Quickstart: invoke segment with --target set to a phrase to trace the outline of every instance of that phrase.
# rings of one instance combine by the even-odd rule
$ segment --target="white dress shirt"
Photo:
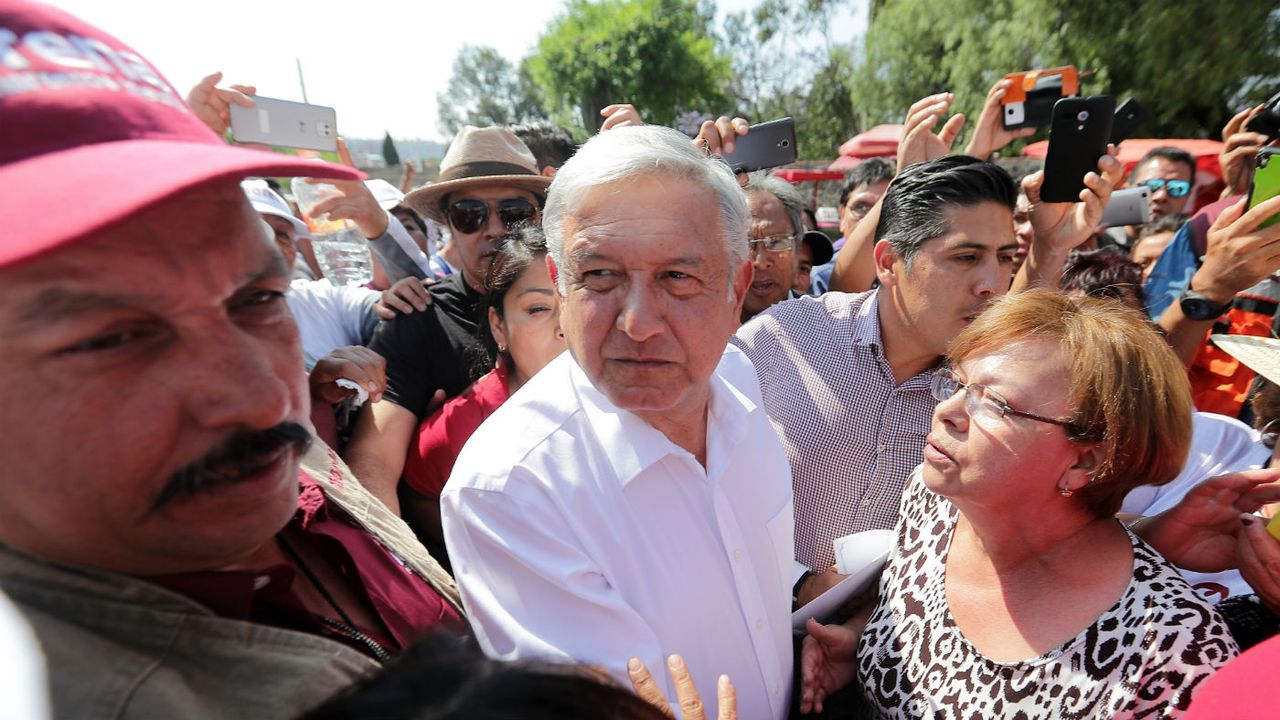
[[[727,673],[733,681],[742,718],[784,718],[788,713],[793,650],[789,622],[794,520],[788,461],[762,407],[754,368],[739,350],[729,347],[713,376],[707,428],[707,468],[634,414],[619,409],[594,388],[568,352],[539,372],[475,432],[462,451],[441,497],[444,535],[472,628],[488,656],[506,660],[536,658],[594,663],[606,667],[627,686],[627,658],[641,657],[674,704],[675,696],[664,665],[667,654],[682,653],[705,702],[713,706],[718,675]]]

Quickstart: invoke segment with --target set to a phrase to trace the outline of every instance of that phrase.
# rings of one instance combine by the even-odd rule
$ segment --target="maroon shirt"
[[[401,651],[440,624],[464,628],[461,618],[427,581],[415,574],[337,506],[327,501],[319,484],[300,471],[298,510],[288,526],[309,533],[328,561],[352,581],[357,592],[363,594],[381,622],[381,627],[358,629],[392,653]],[[294,591],[295,584],[310,582],[291,565],[281,564],[255,571],[217,571],[154,576],[147,579],[205,605],[217,615],[330,636],[367,653],[368,649],[361,643],[328,632],[312,616]],[[323,614],[340,620],[335,611]]]
[[[464,392],[451,400],[419,425],[416,438],[410,444],[402,476],[403,481],[420,494],[432,498],[438,499],[462,448],[478,427],[508,399],[506,369],[499,367],[483,376]]]

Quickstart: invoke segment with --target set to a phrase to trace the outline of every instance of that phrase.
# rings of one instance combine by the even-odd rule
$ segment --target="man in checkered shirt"
[[[1017,191],[1008,173],[995,164],[964,156],[951,156],[907,166],[884,195],[875,232],[874,262],[879,288],[859,294],[835,293],[778,303],[742,327],[732,341],[752,359],[759,377],[766,409],[791,460],[796,511],[796,597],[801,605],[841,578],[833,570],[833,540],[849,533],[896,526],[904,481],[919,461],[936,403],[930,391],[930,378],[949,342],[993,300],[1009,291],[1017,242],[1012,219]],[[1066,251],[1086,238],[1110,193],[1110,182],[1091,173],[1089,202],[1073,204],[1041,204],[1036,238],[1043,238],[1040,257],[1031,261],[1025,284],[1054,284]],[[1112,157],[1099,162],[1110,170]],[[1031,189],[1038,195],[1038,174]]]

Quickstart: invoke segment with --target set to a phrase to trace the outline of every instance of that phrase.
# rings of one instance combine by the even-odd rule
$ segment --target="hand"
[[[803,606],[849,576],[838,573],[834,565],[824,571],[809,576],[802,584],[796,598],[797,608]]]
[[[379,402],[386,387],[386,362],[384,358],[368,348],[360,346],[339,347],[319,360],[309,375],[309,382],[313,398],[331,405],[336,405],[355,393],[352,389],[340,387],[335,382],[343,378],[356,382],[369,392],[369,402]]]
[[[1033,127],[1010,130],[1003,127],[1003,106],[1001,102],[1014,81],[1007,79],[1001,79],[992,87],[988,93],[973,135],[963,154],[983,160],[989,159],[992,154],[999,151],[1015,139],[1033,136],[1037,130]]]
[[[1266,519],[1251,515],[1242,515],[1240,519],[1243,526],[1238,536],[1236,558],[1241,575],[1253,589],[1261,601],[1273,614],[1280,615],[1280,542],[1265,529]]]
[[[822,712],[825,699],[855,680],[857,673],[856,651],[862,628],[865,624],[865,615],[859,625],[854,625],[856,618],[843,625],[823,625],[811,618],[805,623],[808,634],[803,641],[801,652],[801,713]]]
[[[950,93],[942,93],[925,97],[912,105],[907,114],[897,152],[897,167],[899,172],[912,164],[944,157],[948,154],[965,121],[963,114],[957,114],[948,119],[936,135],[932,131],[938,120],[947,111],[955,97]]]
[[[617,127],[645,125],[637,110],[630,104],[611,104],[600,110],[600,114],[605,118],[600,129],[601,132]]]
[[[681,656],[673,654],[668,659],[668,669],[674,684],[683,718],[687,720],[706,720],[705,710],[693,681]],[[649,703],[669,717],[674,717],[668,701],[640,658],[631,658],[628,663],[628,674],[637,696]],[[727,675],[720,675],[717,685],[717,720],[737,720],[736,697],[731,681]]]
[[[1219,156],[1219,162],[1226,187],[1223,197],[1247,193],[1249,184],[1251,163],[1258,150],[1268,143],[1268,137],[1262,134],[1245,130],[1245,125],[1266,106],[1260,105],[1240,112],[1233,116],[1222,131],[1223,148]]]
[[[435,284],[436,280],[407,277],[398,281],[388,289],[382,292],[381,300],[375,307],[375,312],[381,320],[392,320],[399,314],[411,314],[416,311],[423,311],[432,304],[434,298],[426,291],[429,286]]]
[[[364,236],[369,239],[375,239],[387,232],[390,220],[387,211],[383,210],[368,187],[361,181],[351,181],[308,179],[309,183],[326,183],[334,186],[343,194],[328,198],[316,204],[311,211],[312,216],[328,215],[332,219],[347,219],[353,221]]]
[[[1227,303],[1238,292],[1254,285],[1280,268],[1280,223],[1260,230],[1257,226],[1268,218],[1280,212],[1280,196],[1268,200],[1246,213],[1247,200],[1243,199],[1222,212],[1209,231],[1206,253],[1202,264],[1192,277],[1190,287],[1217,303]]]
[[[1049,203],[1040,201],[1040,191],[1044,181],[1043,169],[1023,179],[1022,187],[1031,206],[1031,221],[1034,232],[1033,251],[1050,249],[1063,256],[1089,238],[1097,229],[1113,189],[1121,179],[1123,167],[1116,157],[1114,146],[1109,145],[1106,153],[1097,161],[1098,172],[1088,172],[1083,179],[1085,187],[1079,194],[1079,203]]]
[[[400,187],[401,192],[406,194],[413,189],[413,181],[416,175],[416,169],[414,161],[408,160],[403,163],[402,179]],[[345,142],[343,146],[345,149]]]
[[[233,85],[228,88],[220,88],[215,85],[222,79],[222,72],[216,72],[205,77],[188,92],[187,103],[198,118],[216,134],[223,135],[229,127],[230,104],[234,104],[249,108],[254,107],[255,103],[252,97],[256,95],[256,88],[252,86]]]
[[[1242,513],[1253,513],[1263,505],[1280,499],[1280,469],[1257,469],[1223,475],[1206,480],[1188,492],[1178,504],[1158,515],[1140,519],[1131,526],[1132,530],[1178,567],[1198,572],[1219,572],[1231,568],[1236,561],[1237,543],[1236,535],[1242,526],[1240,519]]]

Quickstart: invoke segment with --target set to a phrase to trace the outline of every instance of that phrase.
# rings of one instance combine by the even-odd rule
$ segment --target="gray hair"
[[[791,183],[763,171],[751,174],[744,189],[745,193],[760,192],[767,193],[775,197],[784,208],[791,223],[793,236],[798,237],[803,234],[804,228],[802,212],[803,202],[799,193]]]
[[[704,156],[685,135],[673,129],[650,125],[615,128],[598,134],[588,141],[558,171],[549,189],[543,215],[543,228],[549,253],[559,268],[565,268],[564,226],[568,218],[575,217],[592,189],[603,185],[650,175],[681,178],[706,186],[716,197],[719,213],[721,237],[729,259],[729,296],[733,297],[733,270],[747,261],[749,212],[744,194],[732,172],[724,162]],[[561,293],[566,291],[564,272],[558,281]]]

